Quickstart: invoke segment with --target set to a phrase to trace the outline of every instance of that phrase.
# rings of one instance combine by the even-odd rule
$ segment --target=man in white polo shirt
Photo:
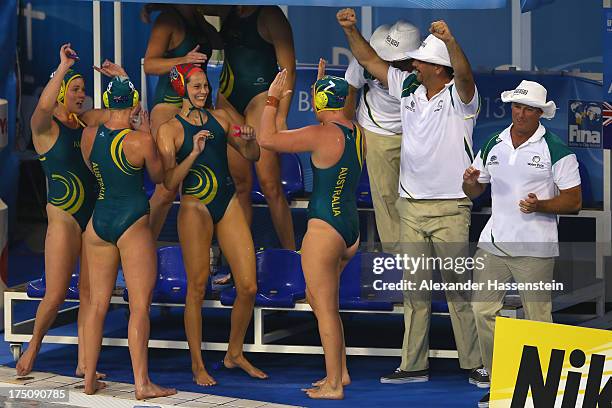
[[[469,62],[445,22],[439,20],[431,24],[431,33],[418,49],[407,54],[414,61],[415,73],[405,72],[391,66],[377,55],[355,27],[356,19],[354,9],[345,9],[338,12],[337,18],[347,37],[352,53],[362,66],[388,88],[390,94],[400,100],[401,108],[402,134],[399,193],[400,197],[396,203],[400,219],[400,241],[403,252],[412,258],[424,258],[453,259],[466,254],[471,212],[471,202],[461,190],[461,176],[472,161],[472,134],[479,108],[479,98]],[[380,378],[383,383],[402,383],[428,381],[429,326],[431,311],[431,292],[406,290],[404,294],[404,316],[405,330],[400,367],[395,372]],[[450,315],[461,368],[470,370],[470,382],[481,387],[488,387],[488,376],[485,370],[480,368],[482,363],[477,340],[474,316],[470,302],[460,296],[452,296],[446,292]],[[404,279],[416,282],[417,286],[431,278],[432,269],[420,268],[414,271],[404,270]],[[465,275],[451,268],[441,269],[442,279],[447,282],[462,281]],[[415,81],[422,83],[417,89],[413,90]]]
[[[362,90],[356,115],[357,121],[363,128],[367,143],[367,168],[378,234],[384,251],[390,253],[398,253],[400,219],[395,204],[399,196],[398,191],[400,167],[400,153],[402,129],[399,99],[389,94],[388,88],[362,67],[354,57],[350,63],[344,76],[350,86],[346,107],[347,117],[352,117],[355,107],[355,102],[358,90]],[[379,57],[394,67],[409,72],[413,71],[412,60],[407,56],[407,52],[417,49],[421,43],[420,32],[415,26],[400,19],[391,26],[382,24],[373,33],[369,42]],[[419,85],[415,80],[413,90]]]
[[[512,104],[512,124],[507,128],[493,135],[483,146],[473,163],[465,172],[463,178],[463,188],[468,197],[474,198],[484,192],[487,184],[491,184],[492,214],[481,234],[475,258],[483,259],[483,269],[474,269],[474,284],[482,284],[483,289],[473,293],[473,308],[476,318],[479,342],[485,367],[491,374],[495,319],[502,308],[505,291],[489,289],[488,282],[506,283],[513,279],[518,283],[549,283],[553,280],[554,257],[558,255],[557,214],[577,213],[581,208],[581,183],[576,156],[558,137],[546,129],[540,122],[540,118],[550,119],[554,117],[556,107],[553,101],[546,101],[547,90],[537,82],[522,81],[516,89],[502,93],[501,98],[503,102]],[[519,291],[526,318],[532,320],[552,322],[550,291]],[[489,407],[489,393],[479,403],[479,407]]]

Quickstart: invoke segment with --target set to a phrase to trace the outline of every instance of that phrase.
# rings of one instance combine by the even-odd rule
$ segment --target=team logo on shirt
[[[405,106],[405,108],[412,112],[415,112],[415,104],[414,100],[411,100],[410,103]]]
[[[487,164],[487,166],[492,165],[499,165],[499,163],[498,159],[496,155],[492,155],[489,160]]]
[[[540,163],[541,159],[540,156],[536,155],[534,155],[531,162],[526,164],[528,164],[530,166],[541,169],[545,168],[544,164],[542,164]]]
[[[434,112],[438,112],[438,111],[442,110],[443,106],[443,100],[441,100],[443,99],[439,100],[435,109]]]

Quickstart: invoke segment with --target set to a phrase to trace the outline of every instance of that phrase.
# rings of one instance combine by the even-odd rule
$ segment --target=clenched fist
[[[471,166],[465,170],[463,177],[463,182],[466,184],[471,185],[475,185],[477,182],[478,178],[480,175],[480,171],[472,166]]]
[[[350,8],[345,8],[338,12],[336,17],[338,22],[342,27],[346,29],[351,28],[355,26],[357,21],[356,14],[354,10]]]
[[[445,21],[441,20],[440,21],[436,21],[432,23],[429,30],[433,35],[441,40],[445,43],[453,39],[452,34],[448,26]]]

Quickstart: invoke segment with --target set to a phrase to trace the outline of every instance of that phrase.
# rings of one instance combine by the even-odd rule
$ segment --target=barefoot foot
[[[28,347],[24,353],[20,357],[16,365],[16,370],[17,376],[24,376],[28,374],[32,371],[33,365],[36,358],[38,352],[35,347]]]
[[[153,398],[164,397],[176,394],[177,393],[176,389],[172,388],[164,388],[150,382],[142,386],[136,387],[135,393],[136,399],[140,400]]]
[[[195,383],[201,386],[213,386],[217,384],[216,380],[208,373],[206,369],[202,367],[203,368],[194,369],[192,368],[193,375],[193,379]]]
[[[84,371],[79,365],[75,370],[75,376],[79,378],[84,378],[85,374],[84,375]],[[96,379],[99,380],[104,379],[108,376],[106,374],[102,373],[96,371]]]
[[[311,388],[303,390],[309,398],[316,399],[324,399],[339,400],[344,398],[343,388],[344,387],[340,386],[334,389],[326,382],[320,387]]]
[[[267,379],[269,376],[259,369],[254,366],[245,358],[243,354],[235,357],[231,357],[227,353],[223,361],[225,368],[232,369],[238,367],[244,370],[248,374],[252,377],[260,379]]]
[[[85,384],[84,389],[84,393],[90,395],[94,394],[99,390],[106,388],[106,383],[99,381],[97,379],[90,383],[86,381]]]
[[[351,379],[348,373],[347,371],[347,373],[343,373],[342,378],[342,386],[346,386],[351,384]],[[312,383],[312,386],[316,387],[320,387],[327,381],[327,377],[325,377]]]

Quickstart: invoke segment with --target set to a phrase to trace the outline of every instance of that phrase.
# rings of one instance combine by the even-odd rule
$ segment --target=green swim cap
[[[68,70],[65,74],[57,97],[57,101],[62,104],[65,104],[65,98],[66,92],[72,80],[78,78],[82,78],[82,75],[76,71],[72,69],[68,69]],[[51,75],[52,78],[55,74],[55,72],[54,71]]]
[[[104,92],[103,97],[104,107],[111,109],[125,109],[135,107],[139,101],[139,94],[130,80],[126,77],[120,77],[116,76],[109,84],[106,91]]]
[[[328,75],[326,75],[315,82],[314,86],[315,92],[315,110],[318,112],[324,110],[339,110],[344,108],[349,87],[348,83],[344,78]]]

